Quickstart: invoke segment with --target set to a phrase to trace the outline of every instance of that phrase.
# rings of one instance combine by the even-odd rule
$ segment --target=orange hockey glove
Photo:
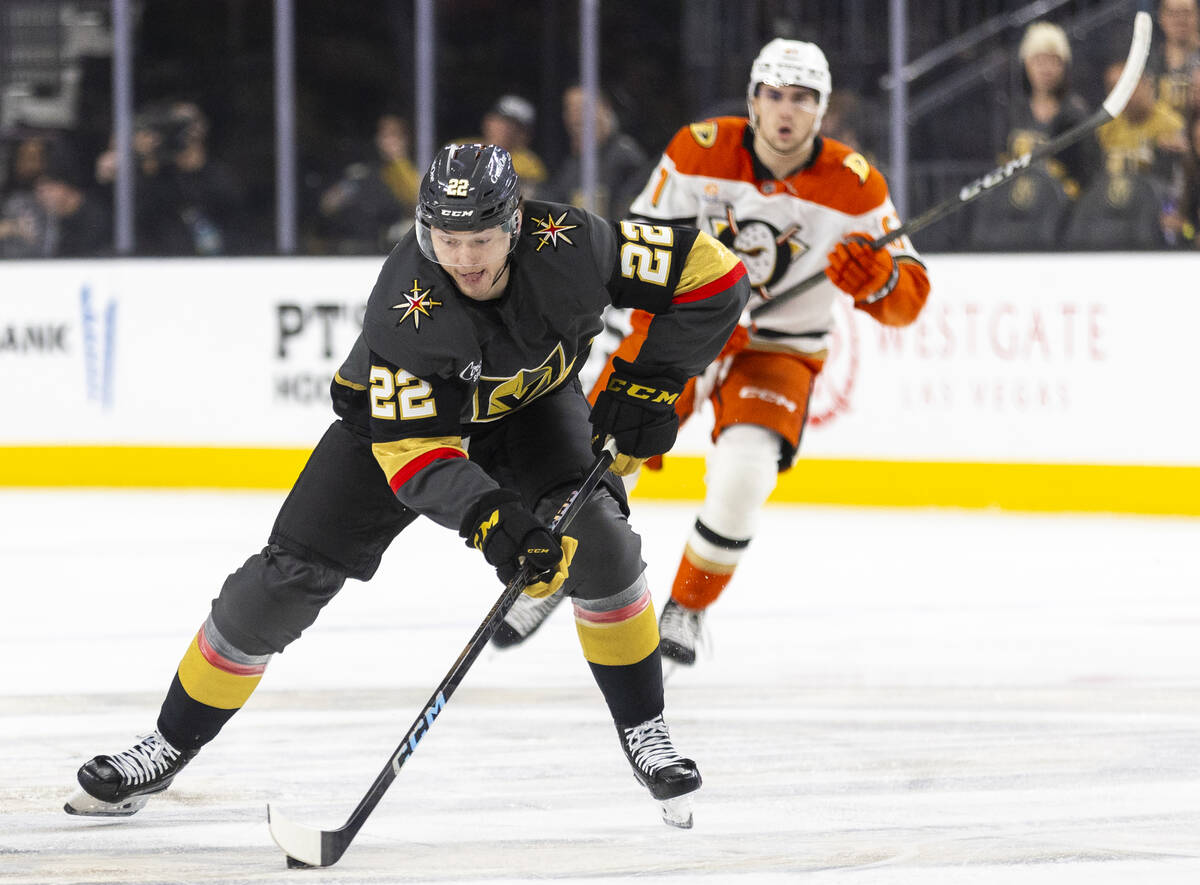
[[[872,238],[864,232],[853,232],[828,255],[826,273],[831,282],[855,298],[855,303],[872,304],[890,293],[899,279],[899,269],[887,249],[873,250],[871,246]]]

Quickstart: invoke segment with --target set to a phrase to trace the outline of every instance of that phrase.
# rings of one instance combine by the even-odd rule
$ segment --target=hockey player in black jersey
[[[495,146],[452,145],[440,151],[422,182],[414,229],[389,254],[368,302],[362,333],[331,385],[337,418],[319,442],[277,516],[266,546],[230,575],[179,664],[152,732],[126,751],[96,756],[78,770],[79,787],[64,807],[75,815],[131,815],[163,789],[251,696],[272,656],[298,637],[349,578],[369,580],[394,537],[420,515],[458,532],[507,580],[527,561],[538,574],[525,593],[535,598],[560,591],[572,600],[582,650],[605,699],[635,776],[664,806],[668,823],[691,825],[685,797],[702,784],[696,765],[676,752],[663,719],[664,699],[656,620],[621,481],[612,474],[586,503],[561,544],[545,527],[563,498],[579,482],[608,436],[616,441],[615,475],[634,470],[641,460],[671,448],[678,426],[672,402],[685,383],[715,357],[739,318],[748,296],[743,266],[722,244],[695,229],[610,221],[562,204],[519,202],[517,177],[507,152]],[[655,313],[644,347],[634,361],[619,365],[608,388],[590,411],[577,377],[607,304]]]

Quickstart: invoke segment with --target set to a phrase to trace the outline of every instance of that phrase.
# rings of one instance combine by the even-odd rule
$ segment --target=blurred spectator
[[[1158,98],[1186,119],[1195,105],[1190,93],[1193,70],[1200,66],[1200,18],[1196,0],[1160,0],[1157,19],[1164,39],[1155,43],[1146,67],[1156,82],[1155,92]]]
[[[397,114],[385,113],[377,118],[373,156],[369,161],[353,163],[346,167],[341,179],[322,193],[319,203],[319,210],[324,221],[324,232],[333,238],[333,251],[339,254],[371,254],[387,252],[411,225],[421,176],[415,167],[411,155],[411,137],[408,122]]]
[[[250,251],[239,232],[244,203],[242,185],[229,165],[211,155],[208,145],[208,121],[202,110],[191,101],[150,105],[137,116],[133,141],[139,175],[136,184],[136,247],[139,254],[160,255],[216,255]],[[111,147],[96,160],[96,180],[103,185],[111,185],[116,176],[116,152]]]
[[[88,177],[83,174],[74,158],[64,153],[54,153],[35,183],[36,201],[44,214],[46,222],[44,253],[47,257],[87,257],[110,253],[112,248],[111,213],[97,202],[89,186]]]
[[[1165,185],[1173,180],[1187,148],[1184,118],[1164,100],[1155,97],[1153,76],[1145,73],[1135,87],[1123,112],[1115,119],[1099,127],[1098,136],[1104,152],[1105,168],[1110,172],[1149,172]],[[1106,87],[1110,90],[1118,80],[1123,69],[1124,61],[1113,61],[1105,70]]]
[[[642,148],[628,135],[620,131],[617,118],[610,99],[602,91],[597,95],[594,126],[597,145],[597,176],[594,212],[609,218],[623,218],[650,171],[651,162]],[[583,206],[581,155],[583,139],[584,95],[582,87],[574,85],[564,91],[562,100],[564,125],[569,138],[570,152],[547,183],[544,199]]]
[[[483,117],[481,124],[481,143],[498,145],[508,150],[512,157],[515,170],[520,178],[523,199],[536,199],[549,174],[542,160],[531,148],[533,129],[536,119],[535,109],[529,101],[517,95],[502,95]]]
[[[28,156],[13,179],[21,185],[6,196],[0,209],[0,256],[11,258],[78,257],[106,254],[111,250],[111,224],[109,211],[95,202],[95,197],[89,190],[89,182],[73,155],[62,145],[43,140],[37,151],[37,162],[30,165]],[[35,175],[31,182],[26,173]]]
[[[11,152],[5,173],[3,189],[0,193],[0,257],[12,258],[35,257],[46,254],[45,238],[47,228],[45,214],[36,201],[35,184],[38,177],[45,169],[49,150],[49,138],[42,134],[32,134],[19,138]]]
[[[5,196],[0,206],[0,258],[28,258],[46,255],[46,240],[47,224],[45,215],[31,190],[17,190]]]
[[[14,192],[21,191],[31,192],[37,178],[45,168],[50,146],[50,137],[40,133],[31,133],[16,139],[15,144],[7,155],[8,160],[3,179],[0,183],[0,194],[6,197]]]
[[[1015,158],[1056,137],[1084,120],[1090,114],[1085,100],[1070,88],[1071,49],[1065,32],[1057,25],[1047,22],[1035,22],[1026,29],[1019,47],[1018,55],[1023,67],[1023,96],[1013,103],[1005,159]],[[1094,135],[1089,134],[1057,155],[1044,161],[1048,171],[1061,182],[1068,196],[1074,199],[1101,167],[1100,149]]]
[[[1177,211],[1173,212],[1167,207],[1163,224],[1168,241],[1178,246],[1200,247],[1200,111],[1193,114],[1188,127],[1188,148],[1182,164],[1182,184]]]

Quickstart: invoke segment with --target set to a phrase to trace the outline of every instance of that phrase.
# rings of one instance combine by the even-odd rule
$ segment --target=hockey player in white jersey
[[[751,67],[747,96],[749,117],[718,117],[684,127],[672,138],[630,214],[662,223],[695,225],[730,246],[745,264],[753,291],[746,316],[708,372],[688,385],[676,406],[682,421],[707,397],[714,406],[713,446],[707,456],[706,497],[689,535],[660,624],[662,655],[686,666],[694,663],[705,611],[728,585],[755,532],[762,507],[773,490],[778,473],[791,467],[798,449],[813,386],[826,358],[836,299],[847,296],[881,323],[898,327],[913,322],[926,301],[930,286],[920,257],[906,236],[875,252],[868,243],[901,225],[883,177],[859,152],[818,133],[832,87],[827,59],[815,44],[777,38],[765,45]],[[632,331],[611,356],[590,394],[593,400],[607,385],[610,372],[637,357],[650,317],[635,311]],[[501,642],[512,645],[532,633],[558,600],[529,601],[513,612]],[[780,296],[823,268],[828,280],[778,304],[753,322],[748,311]]]

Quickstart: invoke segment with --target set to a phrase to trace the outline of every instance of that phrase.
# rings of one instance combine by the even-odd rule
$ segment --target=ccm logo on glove
[[[674,369],[648,369],[620,358],[614,358],[612,373],[604,390],[598,395],[590,417],[595,432],[592,439],[592,451],[598,455],[609,435],[615,440],[618,452],[610,469],[618,475],[627,475],[637,470],[645,459],[668,451],[675,441],[679,422],[674,406],[686,383],[684,374]]]
[[[507,489],[497,489],[484,495],[465,513],[459,533],[469,544],[482,552],[487,562],[496,568],[498,578],[507,585],[525,563],[530,566],[533,578],[524,589],[525,594],[538,598],[550,595],[561,587],[569,575],[569,567],[577,546],[576,539],[567,536],[557,539],[525,506],[515,492]]]
[[[606,390],[621,393],[629,397],[649,402],[653,404],[674,404],[679,396],[679,392],[673,392],[630,381],[614,374],[610,377]]]

